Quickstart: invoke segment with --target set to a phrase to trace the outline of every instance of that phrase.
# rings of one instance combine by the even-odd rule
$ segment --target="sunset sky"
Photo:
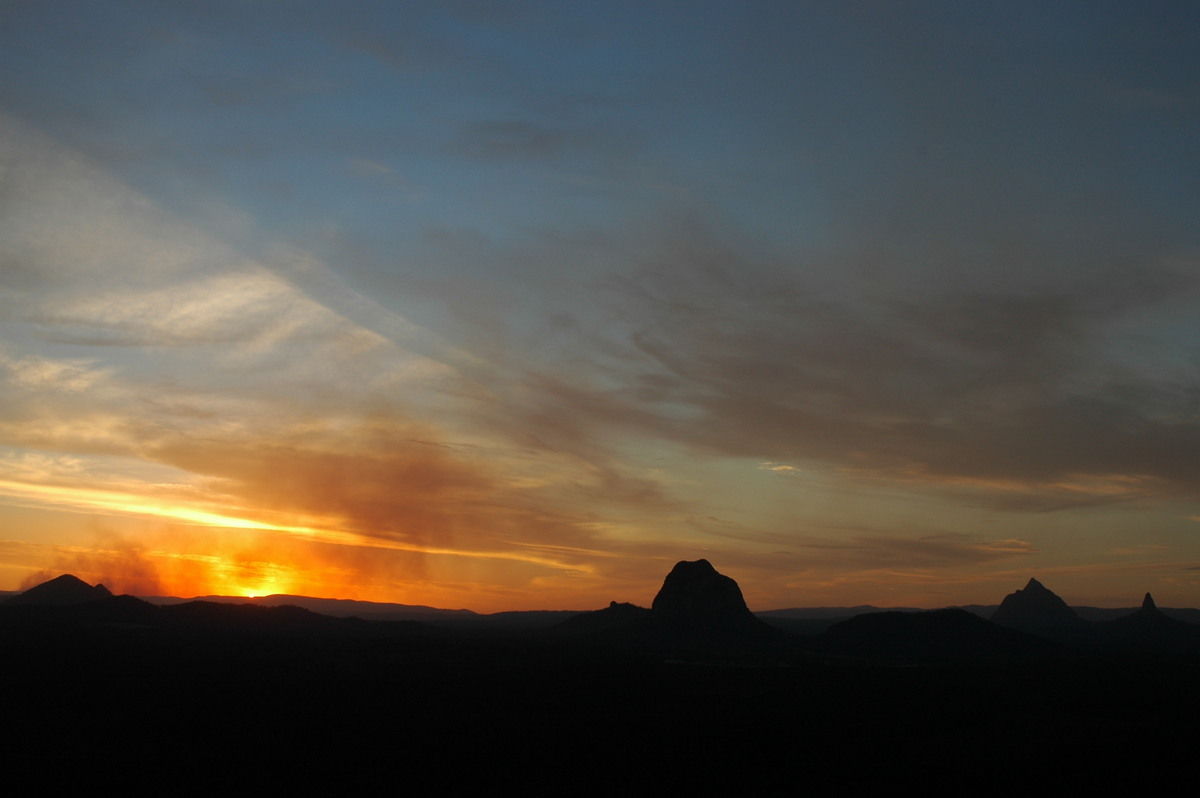
[[[0,589],[17,590],[63,572],[141,596],[288,593],[478,609],[599,608],[614,599],[648,605],[674,561],[704,557],[739,582],[752,609],[826,605],[938,606],[996,602],[1034,576],[1073,605],[1134,606],[1150,590],[1160,606],[1200,606],[1200,5],[1188,2],[0,2]]]

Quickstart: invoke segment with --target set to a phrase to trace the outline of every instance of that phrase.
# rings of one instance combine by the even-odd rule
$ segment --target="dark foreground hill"
[[[910,664],[949,662],[1010,662],[1051,657],[1062,653],[1061,647],[1045,639],[999,626],[959,608],[930,611],[908,612],[884,612],[861,615],[832,626],[822,639],[822,650],[877,661]]]
[[[8,688],[4,705],[6,775],[16,783],[34,776],[39,790],[54,793],[120,784],[123,792],[198,794],[230,789],[247,792],[421,790],[450,796],[491,792],[620,795],[792,795],[803,792],[1006,795],[1052,790],[1165,793],[1191,774],[1194,742],[1187,730],[1200,708],[1200,667],[1190,654],[1078,653],[1045,657],[919,658],[891,665],[889,657],[809,652],[703,665],[624,647],[600,647],[549,634],[500,638],[450,634],[419,624],[386,624],[324,617],[298,609],[195,604],[181,608],[155,607],[131,597],[112,597],[69,607],[0,605],[0,678]],[[992,628],[954,614],[929,613],[920,618],[865,618],[842,630],[851,639],[876,624],[902,640],[946,640],[950,628],[999,640]]]
[[[769,795],[811,791],[1010,795],[1027,790],[1031,777],[1041,790],[1137,789],[1142,794],[1164,793],[1191,770],[1192,738],[1185,731],[1200,709],[1200,676],[1194,661],[1180,658],[970,663],[895,668],[817,660],[772,667],[708,666],[537,640],[445,640],[398,633],[373,637],[314,631],[289,619],[290,631],[258,632],[148,628],[142,624],[59,626],[57,633],[32,635],[0,623],[4,644],[0,676],[10,688],[4,706],[6,775],[16,780],[35,775],[40,789],[51,793],[121,783],[124,791],[200,794],[228,788],[275,794],[301,789],[348,794],[413,786],[447,796],[500,791],[555,795],[585,784],[589,795]]]

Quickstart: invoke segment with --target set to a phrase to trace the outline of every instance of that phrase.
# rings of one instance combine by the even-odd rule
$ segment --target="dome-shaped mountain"
[[[779,639],[781,633],[752,614],[747,607],[740,589],[735,580],[716,571],[708,560],[678,562],[665,579],[649,610],[634,605],[613,603],[606,609],[580,614],[555,627],[555,634],[658,651],[689,651],[694,652],[744,650]]]
[[[749,611],[736,580],[719,573],[705,558],[695,561],[680,561],[666,577],[652,604],[653,615],[664,625],[679,631],[721,634],[759,628],[764,624]]]
[[[1031,633],[1054,637],[1079,633],[1089,626],[1062,599],[1032,577],[1025,587],[1006,596],[991,618],[992,622],[998,625]]]
[[[80,604],[113,596],[103,584],[92,586],[71,574],[65,574],[31,588],[8,600],[9,604],[40,606],[66,606]]]

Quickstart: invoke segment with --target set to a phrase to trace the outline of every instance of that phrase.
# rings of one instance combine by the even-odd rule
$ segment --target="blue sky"
[[[0,577],[13,587],[67,568],[128,590],[302,592],[495,609],[646,601],[673,561],[704,556],[738,579],[755,608],[864,602],[937,606],[998,598],[1034,575],[1075,603],[1129,604],[1151,589],[1163,604],[1200,604],[1197,299],[1200,292],[1200,99],[1199,12],[1189,3],[252,3],[0,3],[0,447],[10,475],[0,487],[6,520]]]

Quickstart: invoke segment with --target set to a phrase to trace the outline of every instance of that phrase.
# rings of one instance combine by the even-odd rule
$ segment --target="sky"
[[[283,2],[0,1],[0,589],[19,590],[65,571],[134,595],[295,594],[476,609],[598,609],[612,600],[648,605],[675,561],[705,558],[738,581],[751,608],[994,604],[1034,576],[1073,605],[1136,606],[1149,590],[1161,606],[1200,606],[1200,5],[1188,2]]]

